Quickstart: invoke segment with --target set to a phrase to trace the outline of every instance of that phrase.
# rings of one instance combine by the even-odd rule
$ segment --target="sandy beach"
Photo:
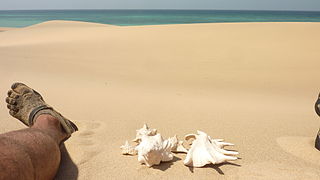
[[[2,32],[15,29],[15,28],[4,27],[0,27],[0,32]]]
[[[0,28],[0,98],[2,102],[0,106],[0,133],[25,128],[23,124],[9,115],[4,100],[12,82],[23,82],[40,92],[47,102],[78,125],[79,129],[65,144],[68,152],[64,152],[61,166],[56,179],[98,180],[103,179],[294,179],[320,180],[320,152],[314,148],[314,139],[320,126],[320,119],[314,111],[314,104],[320,90],[319,78],[320,74],[320,23],[233,23],[133,26],[119,26],[67,21],[49,21],[28,27],[12,29]],[[149,168],[139,164],[136,157],[121,155],[120,147],[125,141],[134,139],[136,131],[145,123],[158,130],[165,138],[177,135],[181,139],[187,134],[201,130],[216,138],[221,138],[236,145],[230,148],[239,151],[241,159],[227,164],[207,166],[203,168],[189,168],[182,164],[186,154],[176,154],[174,161]]]

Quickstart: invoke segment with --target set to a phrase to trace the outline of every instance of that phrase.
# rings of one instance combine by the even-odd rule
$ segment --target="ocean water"
[[[320,12],[300,11],[248,11],[226,10],[17,10],[13,11],[0,11],[0,27],[24,27],[50,20],[67,20],[91,22],[124,26],[143,25],[174,24],[201,23],[212,23],[235,22],[320,22]]]

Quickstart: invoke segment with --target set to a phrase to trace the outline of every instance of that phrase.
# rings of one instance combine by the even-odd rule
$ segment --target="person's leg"
[[[0,135],[0,180],[15,180],[22,179],[26,180],[31,179],[40,179],[49,180],[54,178],[60,163],[60,153],[59,144],[68,136],[62,129],[58,119],[50,115],[39,115],[31,128],[10,132]]]
[[[6,100],[10,115],[22,122],[30,128],[6,133],[0,135],[0,180],[4,179],[7,180],[17,180],[21,179],[25,180],[32,179],[46,180],[53,179],[59,166],[60,160],[60,151],[59,147],[60,143],[64,141],[71,136],[72,133],[78,130],[75,124],[64,117],[47,104],[39,93],[22,83],[14,83],[9,91]]]

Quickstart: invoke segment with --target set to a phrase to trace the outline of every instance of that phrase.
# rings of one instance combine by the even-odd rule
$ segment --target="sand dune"
[[[320,56],[320,23],[249,23],[137,26],[123,27],[90,23],[61,21],[51,21],[24,28],[0,32],[0,80],[1,84],[0,99],[4,99],[7,90],[14,81],[24,82],[41,92],[47,101],[78,125],[80,130],[65,144],[69,154],[64,153],[64,157],[57,179],[220,179],[320,179],[320,155],[313,147],[312,141],[318,131],[320,119],[313,110],[313,105],[320,90],[319,78]],[[136,157],[121,156],[119,146],[136,135],[134,131],[147,122],[152,127],[158,129],[165,138],[177,134],[181,139],[185,134],[201,130],[216,138],[222,138],[237,145],[233,147],[240,152],[241,159],[231,164],[192,169],[183,165],[184,154],[178,154],[175,161],[150,168],[138,164]],[[0,133],[25,127],[22,124],[10,117],[3,102],[0,108]]]

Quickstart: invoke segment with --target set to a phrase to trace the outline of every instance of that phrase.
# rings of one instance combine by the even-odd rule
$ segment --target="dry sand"
[[[15,28],[4,27],[0,27],[0,32],[2,32],[15,29]]]
[[[320,23],[250,23],[171,25],[121,27],[89,23],[58,21],[51,21],[29,27],[0,32],[0,99],[4,100],[8,89],[13,82],[18,81],[26,83],[42,93],[48,103],[52,105],[79,126],[80,131],[65,143],[68,152],[63,154],[63,161],[57,179],[165,179],[320,179],[320,153],[313,148],[313,141],[320,125],[320,118],[315,114],[313,106],[320,89],[319,79],[320,75]],[[241,158],[234,163],[193,169],[183,165],[184,154],[178,154],[174,161],[150,168],[139,164],[136,157],[121,156],[119,147],[127,140],[134,139],[135,130],[141,127],[143,123],[147,123],[152,127],[158,129],[165,138],[176,134],[181,138],[186,134],[201,130],[216,138],[223,138],[229,142],[235,143]],[[10,117],[3,101],[0,107],[0,133],[22,128],[22,123]]]

